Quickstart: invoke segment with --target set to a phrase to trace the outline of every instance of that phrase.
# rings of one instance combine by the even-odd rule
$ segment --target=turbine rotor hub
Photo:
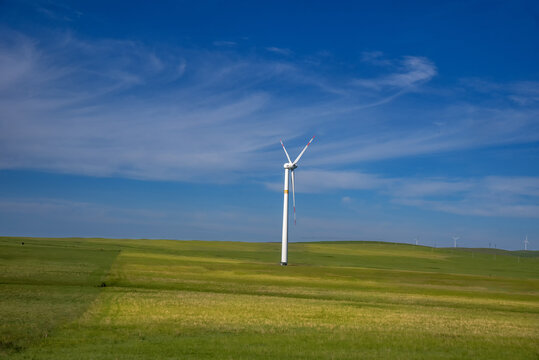
[[[290,163],[286,163],[282,166],[286,169],[293,170],[297,168],[298,166],[296,164]]]

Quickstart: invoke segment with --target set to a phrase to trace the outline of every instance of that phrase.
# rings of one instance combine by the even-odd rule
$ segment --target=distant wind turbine
[[[295,182],[294,171],[298,166],[297,164],[300,159],[308,147],[314,139],[314,136],[313,136],[295,160],[292,162],[282,140],[280,141],[287,158],[288,162],[283,165],[285,170],[284,187],[284,197],[283,214],[282,237],[282,245],[281,260],[280,264],[285,267],[287,264],[288,232],[288,228],[289,186],[289,173],[290,175],[292,184],[293,202],[294,224],[296,224],[295,201]]]
[[[452,237],[454,241],[454,248],[458,247],[457,246],[457,240],[461,239],[460,238],[459,236],[454,236]]]
[[[524,250],[527,250],[528,243],[529,243],[527,234],[524,241],[524,248],[525,246]]]

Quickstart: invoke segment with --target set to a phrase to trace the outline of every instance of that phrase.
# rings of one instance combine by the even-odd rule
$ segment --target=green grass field
[[[512,252],[490,249],[435,249],[413,245],[364,242],[291,243],[288,268],[279,266],[280,243],[88,239],[49,239],[0,237],[0,358],[31,359],[317,359],[539,359],[539,252]]]

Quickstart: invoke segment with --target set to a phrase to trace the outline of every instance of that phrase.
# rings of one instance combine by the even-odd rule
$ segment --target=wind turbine
[[[289,175],[290,175],[292,184],[293,202],[294,224],[296,224],[295,201],[295,184],[294,171],[298,166],[297,164],[300,159],[308,147],[314,139],[314,135],[293,162],[292,162],[282,140],[280,140],[282,146],[288,160],[283,166],[285,170],[284,185],[284,197],[283,214],[282,237],[282,243],[281,260],[280,264],[283,266],[287,266],[288,234],[288,214],[289,200],[288,202],[289,194]]]
[[[527,234],[524,241],[525,252],[527,249],[528,243],[529,243]]]
[[[457,240],[461,239],[460,238],[459,236],[454,236],[452,237],[454,241],[454,248],[458,247],[457,246]]]

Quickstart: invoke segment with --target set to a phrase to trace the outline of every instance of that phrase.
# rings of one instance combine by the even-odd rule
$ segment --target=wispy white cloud
[[[353,137],[344,135],[339,142],[323,143],[318,145],[311,164],[318,166],[333,166],[347,164],[355,164],[368,161],[409,157],[426,154],[434,154],[458,150],[474,149],[495,145],[524,143],[539,141],[539,109],[517,109],[508,107],[496,108],[487,106],[469,105],[451,106],[432,112],[422,113],[425,117],[423,126],[411,127],[399,130],[398,125],[389,130],[384,122],[379,126],[375,125],[362,128],[361,134]]]
[[[411,199],[406,198],[404,199],[396,199],[395,202],[400,204],[449,213],[461,215],[486,216],[509,217],[539,218],[539,206],[535,205],[511,204],[502,204],[495,202],[456,201],[452,202],[437,200]]]
[[[292,54],[292,52],[290,49],[275,47],[266,47],[266,50],[280,55],[288,56]]]
[[[236,46],[237,44],[236,42],[232,41],[215,41],[212,43],[216,46],[223,47],[229,47]]]
[[[31,5],[35,11],[39,13],[44,15],[49,18],[56,21],[64,21],[71,22],[80,17],[84,14],[80,11],[71,7],[61,3],[53,1],[38,1],[31,3]]]
[[[412,56],[406,56],[396,63],[383,58],[380,53],[363,53],[363,59],[370,63],[382,66],[385,65],[391,68],[395,68],[395,72],[390,74],[381,76],[373,79],[357,79],[353,82],[355,85],[378,90],[386,88],[409,89],[426,82],[433,78],[437,73],[437,69],[433,62],[424,57]]]
[[[483,178],[469,179],[428,179],[424,180],[400,179],[393,183],[388,191],[394,202],[401,204],[439,211],[463,215],[495,216],[512,217],[522,217],[539,218],[539,177],[534,177],[488,176]]]
[[[207,182],[225,182],[249,179],[266,183],[268,174],[274,174],[283,158],[277,140],[282,137],[295,143],[316,132],[322,135],[303,160],[309,167],[309,171],[298,171],[298,181],[303,182],[303,191],[323,191],[331,189],[385,189],[394,181],[383,176],[352,171],[349,167],[368,161],[538,140],[538,110],[533,107],[521,108],[463,104],[416,112],[415,116],[422,117],[401,127],[394,113],[386,114],[381,106],[428,81],[437,74],[436,66],[427,58],[410,56],[388,61],[381,53],[363,54],[364,62],[377,65],[384,73],[378,77],[362,79],[363,84],[350,85],[350,81],[328,76],[314,65],[296,60],[272,60],[259,55],[243,55],[229,51],[194,49],[171,49],[156,51],[136,42],[116,40],[83,41],[69,32],[56,34],[54,38],[37,40],[16,32],[6,33],[0,39],[0,105],[4,114],[0,119],[0,169],[27,168],[99,176],[118,176],[131,178]],[[415,185],[417,191],[427,191],[425,186]]]
[[[386,197],[393,203],[425,209],[462,215],[521,217],[539,218],[539,177],[488,176],[477,178],[440,178],[388,177],[355,171],[305,170],[296,170],[296,191],[302,193],[319,193],[324,192],[337,193],[348,190],[368,190]],[[282,183],[266,183],[267,187],[273,190],[282,191]],[[341,199],[342,203],[351,203],[351,196],[346,196]]]
[[[420,180],[422,179],[414,181],[405,181],[400,183],[394,191],[394,195],[397,195],[401,197],[416,197],[439,196],[453,196],[457,194],[461,194],[469,191],[476,185],[469,181],[461,181],[455,180],[451,181],[443,179],[437,180],[428,179]]]
[[[296,182],[298,185],[298,192],[315,193],[349,189],[360,190],[375,189],[387,186],[387,182],[392,180],[382,178],[375,175],[362,173],[355,171],[339,171],[317,170],[307,170],[299,169],[295,171]],[[281,190],[283,184],[273,183],[266,183],[267,187],[274,190]]]
[[[140,178],[171,179],[187,179],[204,176],[211,172],[239,170],[246,156],[241,154],[265,145],[264,140],[276,135],[276,131],[263,131],[269,127],[259,113],[259,121],[247,121],[266,107],[270,97],[262,91],[248,91],[252,85],[294,70],[276,63],[236,61],[225,57],[212,60],[203,53],[190,54],[193,62],[192,71],[184,74],[190,67],[184,57],[167,63],[156,54],[137,44],[118,42],[85,43],[68,35],[63,36],[61,49],[47,48],[46,54],[32,40],[21,35],[17,42],[3,45],[1,61],[2,69],[12,69],[0,73],[0,83],[4,85],[1,104],[6,116],[0,121],[3,152],[0,161],[2,168],[35,168],[103,176],[116,175]],[[70,62],[64,57],[56,58],[53,53],[80,52],[85,61]],[[166,87],[171,78],[184,76],[182,84],[154,92],[155,86]],[[222,66],[216,67],[215,60]]]
[[[341,88],[322,76],[303,69],[295,63],[241,56],[217,51],[178,49],[157,53],[136,42],[114,40],[82,41],[69,32],[56,34],[54,38],[37,41],[14,31],[9,37],[1,39],[0,76],[1,105],[5,116],[0,120],[2,147],[0,168],[30,168],[102,176],[122,176],[135,178],[210,181],[230,181],[245,171],[244,165],[274,154],[266,149],[285,133],[299,133],[332,120],[336,114],[354,111],[358,105],[349,99],[348,90]],[[305,89],[291,102],[281,89],[288,87]],[[328,98],[312,106],[312,100],[321,94]]]
[[[341,198],[341,203],[345,204],[349,204],[353,202],[352,198],[348,196],[345,196]]]
[[[536,105],[539,101],[539,82],[535,81],[517,81],[506,83],[498,83],[478,78],[467,78],[461,79],[460,83],[465,87],[472,90],[498,99],[503,98],[507,99],[518,105],[527,106]]]
[[[365,51],[361,53],[361,60],[366,63],[370,64],[384,67],[388,67],[392,66],[392,61],[388,59],[384,56],[383,52],[379,51]]]
[[[490,176],[485,178],[484,183],[484,187],[489,189],[490,191],[530,197],[539,197],[539,177],[519,177],[511,176],[513,177]]]

